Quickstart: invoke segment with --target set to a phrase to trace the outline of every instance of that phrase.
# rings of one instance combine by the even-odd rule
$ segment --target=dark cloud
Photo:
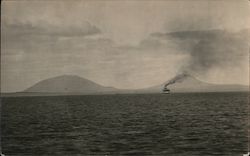
[[[179,46],[181,50],[180,53],[187,53],[190,55],[190,59],[184,65],[183,63],[182,71],[187,71],[195,73],[200,73],[205,74],[210,70],[214,68],[220,68],[240,65],[247,56],[248,55],[249,41],[249,29],[245,29],[237,32],[230,32],[226,30],[215,30],[193,31],[184,31],[168,33],[155,33],[151,35],[152,37],[171,42],[173,42]]]
[[[97,34],[101,33],[101,30],[88,22],[84,22],[80,24],[73,24],[75,25],[66,24],[60,23],[62,24],[50,24],[46,22],[33,23],[29,22],[20,22],[16,21],[15,23],[5,22],[4,20],[3,24],[3,28],[6,33],[7,34],[11,34],[15,36],[32,35],[39,35],[58,36],[66,37],[83,36],[88,36]]]

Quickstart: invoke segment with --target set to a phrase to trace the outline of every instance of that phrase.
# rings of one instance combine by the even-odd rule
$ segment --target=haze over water
[[[9,155],[27,156],[28,155],[96,155],[167,155],[210,156],[214,155],[227,156],[234,156],[241,155],[247,151],[247,115],[248,93],[178,93],[169,95],[157,94],[125,95],[97,95],[75,96],[28,97],[6,97],[2,99],[2,149],[4,154]]]

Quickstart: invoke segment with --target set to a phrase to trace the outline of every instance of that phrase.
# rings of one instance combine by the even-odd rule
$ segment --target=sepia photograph
[[[0,156],[7,156],[250,156],[250,132],[249,79],[250,27],[250,0],[245,0],[1,0],[1,28],[0,135]]]

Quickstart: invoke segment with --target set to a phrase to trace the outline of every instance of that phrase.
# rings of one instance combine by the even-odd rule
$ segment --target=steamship
[[[168,86],[164,86],[164,87],[162,91],[163,94],[170,94],[170,90],[166,87]]]

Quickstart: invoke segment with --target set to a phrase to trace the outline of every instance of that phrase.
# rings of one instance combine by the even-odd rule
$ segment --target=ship
[[[163,94],[170,94],[170,90],[168,89],[166,85],[165,85],[162,91]]]

